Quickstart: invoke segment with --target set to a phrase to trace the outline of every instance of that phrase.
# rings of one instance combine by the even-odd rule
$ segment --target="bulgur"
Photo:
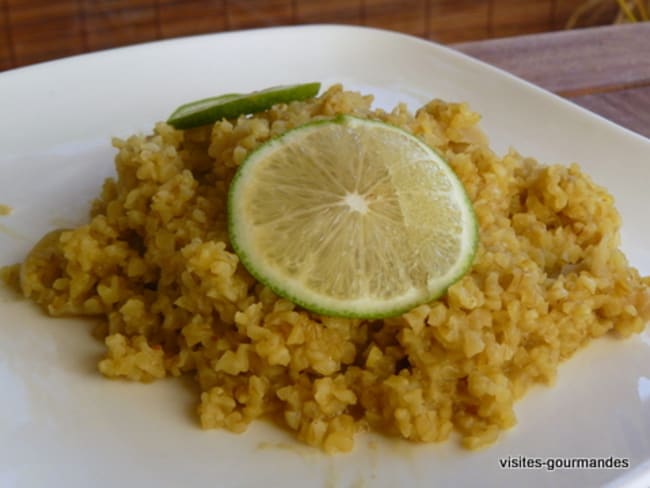
[[[99,333],[108,351],[97,367],[106,377],[145,381],[187,374],[195,377],[201,389],[198,413],[202,427],[242,432],[256,417],[271,417],[309,444],[333,452],[352,450],[355,432],[367,428],[419,442],[443,441],[456,429],[465,447],[476,448],[495,441],[500,431],[516,424],[513,404],[533,383],[553,383],[559,364],[592,339],[611,332],[623,336],[641,332],[650,317],[650,278],[642,278],[618,249],[620,220],[611,197],[576,166],[544,166],[513,151],[500,158],[490,150],[478,126],[479,116],[465,105],[434,100],[412,114],[401,104],[391,112],[371,109],[372,98],[334,86],[316,99],[276,106],[262,113],[183,132],[159,122],[151,135],[115,139],[117,178],[107,180],[85,226],[50,233],[34,248],[19,271],[23,293],[43,306],[50,315],[90,315],[102,318]],[[233,173],[249,152],[271,137],[305,122],[342,113],[383,120],[411,131],[443,154],[465,185],[480,223],[480,244],[473,268],[440,299],[392,319],[369,321],[319,316],[302,310],[255,282],[240,264],[228,241],[225,210],[227,189]]]

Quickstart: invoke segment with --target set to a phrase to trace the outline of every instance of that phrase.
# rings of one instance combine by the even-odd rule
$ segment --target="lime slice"
[[[475,215],[464,188],[449,166],[437,153],[418,138],[395,126],[350,116],[340,116],[334,119],[313,122],[294,129],[260,146],[240,166],[231,184],[228,200],[229,233],[233,248],[251,274],[278,294],[309,310],[326,315],[363,318],[383,318],[397,315],[439,296],[468,270],[474,257],[478,239]]]
[[[247,94],[240,94],[232,93],[204,99],[185,104],[177,108],[168,119],[167,123],[178,129],[187,129],[212,123],[225,118],[235,118],[244,114],[250,114],[266,110],[279,103],[286,103],[303,100],[316,96],[320,88],[320,82],[273,87]]]

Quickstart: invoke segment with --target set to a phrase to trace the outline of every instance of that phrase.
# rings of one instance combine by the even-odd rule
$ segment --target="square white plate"
[[[197,398],[190,382],[170,380],[147,385],[103,381],[94,367],[103,348],[91,336],[85,320],[48,319],[35,307],[4,289],[0,298],[0,487],[4,487],[220,486],[353,487],[374,486],[593,486],[608,483],[630,486],[650,486],[650,336],[646,333],[628,340],[599,339],[562,366],[556,386],[534,388],[516,407],[520,424],[504,434],[498,444],[478,452],[462,451],[454,438],[440,445],[417,445],[360,434],[353,454],[331,457],[301,445],[277,429],[258,421],[243,435],[200,430],[193,412]],[[509,75],[439,45],[396,33],[356,27],[305,26],[227,33],[166,41],[97,53],[0,73],[0,202],[16,208],[11,216],[0,217],[0,266],[20,261],[36,239],[49,229],[81,223],[104,178],[114,171],[109,137],[147,131],[183,102],[225,92],[252,90],[278,84],[320,80],[325,86],[335,82],[376,94],[376,105],[388,108],[403,100],[414,109],[432,97],[468,102],[485,117],[482,124],[499,154],[511,146],[546,163],[579,161],[585,170],[613,193],[624,219],[623,247],[631,262],[645,274],[650,273],[650,228],[647,224],[650,141]],[[500,457],[629,457],[629,470],[506,470],[499,468]]]

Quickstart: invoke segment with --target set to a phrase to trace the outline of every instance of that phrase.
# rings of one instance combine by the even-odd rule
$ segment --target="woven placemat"
[[[299,0],[0,0],[0,71],[43,61],[101,49],[167,38],[196,34],[258,27],[312,23],[344,23],[385,28],[448,43],[552,30],[562,28],[571,14],[585,0]]]

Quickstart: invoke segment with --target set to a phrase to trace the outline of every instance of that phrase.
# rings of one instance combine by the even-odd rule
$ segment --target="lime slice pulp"
[[[309,310],[326,315],[363,318],[381,318],[397,315],[439,296],[468,270],[475,254],[478,239],[475,215],[463,186],[446,162],[431,148],[416,137],[397,127],[380,122],[348,116],[308,123],[262,145],[249,155],[239,168],[231,184],[228,200],[229,235],[234,249],[249,272],[276,293]]]
[[[178,129],[187,129],[213,123],[222,119],[235,118],[241,115],[250,114],[266,110],[279,103],[286,103],[303,100],[316,96],[321,87],[319,82],[283,86],[277,86],[246,94],[231,93],[187,103],[177,108],[168,118],[167,123]]]

